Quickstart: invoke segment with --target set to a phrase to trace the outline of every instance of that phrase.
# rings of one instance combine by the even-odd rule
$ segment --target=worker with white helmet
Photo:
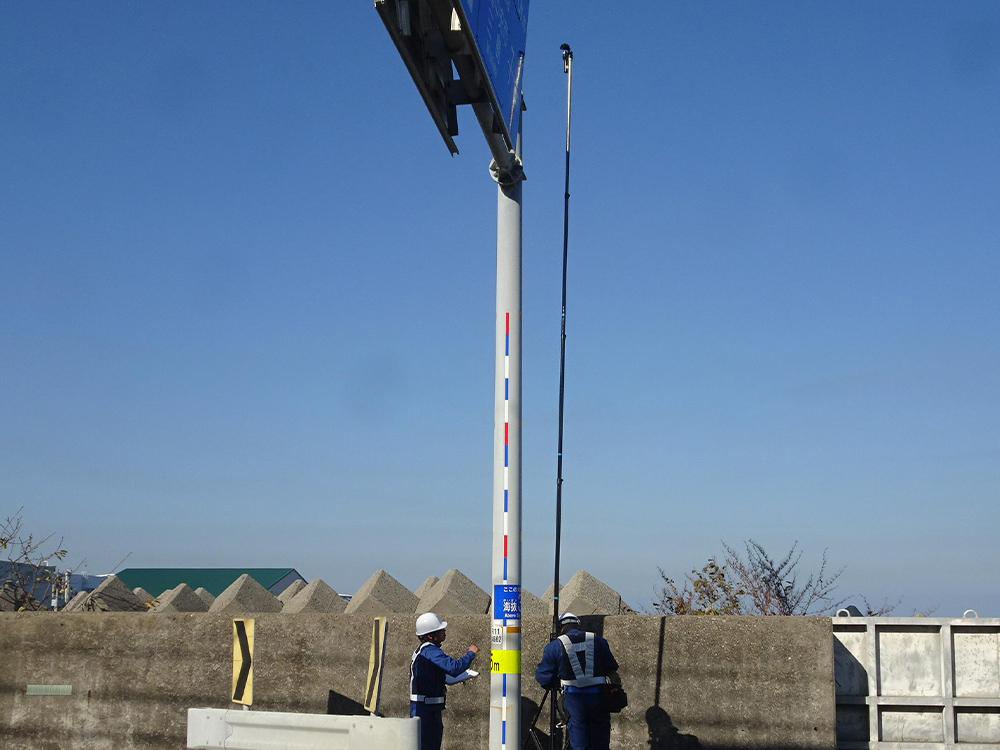
[[[580,618],[568,611],[559,617],[561,635],[547,645],[535,674],[536,681],[544,688],[551,690],[561,689],[566,711],[569,715],[568,736],[572,750],[609,750],[610,738],[610,712],[603,699],[602,688],[610,679],[617,680],[618,665],[607,641],[601,636],[582,630]]]
[[[447,624],[434,613],[424,613],[417,618],[415,631],[421,643],[412,655],[410,671],[410,716],[421,718],[421,750],[440,750],[443,733],[442,712],[445,706],[446,676],[457,677],[467,670],[480,650],[475,644],[469,646],[466,654],[461,659],[455,659],[446,654],[439,645],[445,641]]]

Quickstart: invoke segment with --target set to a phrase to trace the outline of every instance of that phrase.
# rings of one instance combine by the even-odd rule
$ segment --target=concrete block
[[[307,583],[300,579],[295,581],[285,589],[282,593],[278,595],[278,598],[284,605],[291,601],[300,591],[306,587]]]
[[[522,589],[521,596],[521,611],[522,617],[541,616],[550,615],[551,609],[551,605],[547,605],[543,600],[528,590]]]
[[[37,611],[45,608],[44,604],[31,597],[25,597],[24,589],[16,582],[8,580],[0,588],[0,611],[12,612],[17,611],[23,607],[24,611]]]
[[[154,597],[141,587],[137,587],[133,589],[133,593],[145,604],[149,607],[154,600]]]
[[[209,592],[204,588],[204,587],[200,587],[196,589],[195,588],[194,593],[206,603],[207,607],[211,607],[214,602],[216,597]]]
[[[384,570],[378,570],[351,599],[346,608],[346,613],[372,614],[376,616],[394,613],[407,613],[412,614],[415,610],[419,601],[415,595]]]
[[[148,610],[144,602],[129,589],[125,583],[115,575],[109,575],[104,581],[81,602],[80,607],[77,611],[100,612],[144,612]]]
[[[553,596],[554,588],[553,584],[549,584],[541,598],[542,602],[545,607],[545,614],[551,619],[553,608]],[[564,592],[566,584],[563,581],[560,585],[560,599],[563,600]],[[560,608],[565,611],[564,607]]]
[[[303,587],[290,601],[285,604],[282,611],[286,613],[310,612],[331,613],[344,613],[348,603],[331,587],[320,579],[316,579]]]
[[[418,600],[422,598],[440,579],[436,576],[429,576],[414,593]]]
[[[195,594],[185,582],[161,596],[152,611],[157,613],[176,612],[207,612],[209,608],[202,599]]]
[[[647,618],[631,617],[606,618],[604,632],[616,654],[633,661],[632,676],[624,678],[633,705],[655,707],[645,715],[651,747],[686,747],[673,744],[679,740],[696,741],[703,748],[805,749],[836,748],[835,682],[832,675],[832,626],[828,618],[798,617],[664,617],[661,622],[656,654],[650,647],[649,628],[642,626]],[[635,637],[643,643],[640,652],[648,662],[647,672],[639,672],[636,655],[627,654],[633,647]]]
[[[12,611],[16,611],[15,600],[16,602],[16,589],[14,584],[6,580],[0,588],[0,611],[7,612]]]
[[[416,609],[418,613],[431,612],[441,615],[470,614],[485,614],[489,608],[491,601],[491,596],[457,569],[451,569],[420,599]]]
[[[606,615],[633,614],[634,610],[623,601],[619,593],[584,570],[578,570],[566,585],[560,591],[560,613],[569,612],[582,616],[597,614]],[[549,586],[545,596],[548,611],[550,615],[552,611],[553,587]]]
[[[89,592],[80,591],[65,605],[62,611],[66,612],[79,611]]]
[[[282,603],[249,575],[245,573],[219,595],[208,610],[213,613],[246,614],[280,612],[282,608]]]

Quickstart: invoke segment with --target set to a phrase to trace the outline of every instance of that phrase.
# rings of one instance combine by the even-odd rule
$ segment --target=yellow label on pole
[[[491,673],[496,674],[521,674],[521,656],[522,652],[519,650],[493,650],[491,653]]]
[[[233,663],[232,702],[248,706],[252,705],[253,695],[253,673],[254,619],[242,618],[233,620],[234,637],[233,646]]]

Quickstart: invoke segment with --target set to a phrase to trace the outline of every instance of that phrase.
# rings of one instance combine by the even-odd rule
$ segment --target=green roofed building
[[[243,574],[248,574],[273,595],[278,596],[289,586],[297,580],[305,580],[295,569],[285,568],[127,568],[116,575],[131,589],[141,587],[154,596],[158,596],[164,592],[185,582],[193,591],[200,587],[217,597]]]

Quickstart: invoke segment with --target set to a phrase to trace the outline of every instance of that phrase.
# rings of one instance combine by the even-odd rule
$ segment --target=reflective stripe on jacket
[[[561,643],[573,674],[573,679],[561,679],[560,683],[563,687],[584,688],[606,683],[606,676],[595,676],[595,637],[593,633],[586,632],[582,640],[575,640],[568,635],[561,635],[558,639]]]
[[[617,670],[619,666],[611,651],[608,642],[601,636],[573,629],[564,636],[552,641],[545,647],[542,658],[535,672],[535,679],[545,689],[555,689],[561,684],[566,685],[568,690],[597,690],[593,686],[605,682],[606,675]],[[569,654],[561,639],[567,636],[572,644],[582,644],[582,649]],[[576,679],[596,678],[591,687],[579,688],[573,686]],[[587,638],[592,639],[593,646],[588,652]],[[578,675],[573,662],[583,674]]]
[[[460,659],[454,659],[446,654],[438,645],[430,642],[424,642],[412,654],[410,669],[410,700],[428,705],[445,705],[446,675],[457,676],[466,670],[475,658],[476,653],[469,651]]]

